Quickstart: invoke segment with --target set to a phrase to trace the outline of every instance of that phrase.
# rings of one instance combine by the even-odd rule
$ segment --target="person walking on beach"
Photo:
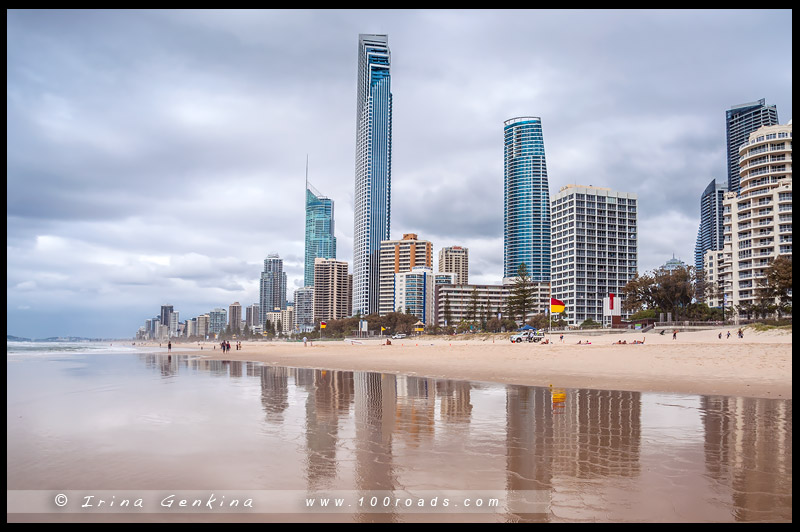
[[[677,336],[678,329],[677,331],[677,329],[673,331],[673,340],[676,340]]]
[[[168,344],[168,353],[171,352],[171,340]]]
[[[563,343],[564,341],[564,336],[562,333],[560,336],[560,342]]]
[[[731,334],[730,331],[727,331],[727,334],[726,339],[729,339]]]
[[[719,339],[723,338],[722,337],[722,333],[720,332],[718,336]]]
[[[303,339],[303,343],[304,347],[307,347],[307,337],[304,336]]]

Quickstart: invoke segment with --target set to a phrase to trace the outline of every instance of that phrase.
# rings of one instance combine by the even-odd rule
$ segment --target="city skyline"
[[[726,182],[725,115],[732,106],[761,99],[776,106],[781,125],[791,120],[791,10],[593,11],[560,10],[212,11],[8,11],[7,149],[7,329],[10,334],[37,338],[51,336],[127,337],[166,301],[190,318],[238,301],[245,306],[258,301],[258,281],[264,257],[274,250],[284,259],[290,295],[303,284],[304,254],[302,188],[307,154],[313,183],[336,203],[338,258],[353,265],[354,89],[357,82],[354,40],[362,33],[386,34],[391,41],[393,106],[391,240],[413,232],[432,242],[435,250],[454,245],[470,249],[470,283],[497,284],[503,276],[502,123],[513,116],[540,116],[544,125],[550,197],[567,184],[592,185],[633,192],[639,197],[639,273],[657,268],[672,256],[691,264],[700,216],[698,198],[709,181]],[[757,75],[740,76],[744,64],[763,65]],[[449,60],[442,63],[431,50],[446,46]],[[752,36],[751,27],[769,27],[767,34]]]

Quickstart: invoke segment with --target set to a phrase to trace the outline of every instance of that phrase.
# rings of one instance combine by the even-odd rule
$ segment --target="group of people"
[[[616,342],[612,343],[612,345],[628,345],[628,342],[625,340],[619,340]],[[644,337],[642,341],[634,340],[629,344],[633,345],[640,345],[645,343],[645,339]]]
[[[223,353],[230,351],[231,347],[230,341],[224,340],[220,343]],[[237,351],[241,349],[241,342],[236,342],[235,346],[236,346]]]

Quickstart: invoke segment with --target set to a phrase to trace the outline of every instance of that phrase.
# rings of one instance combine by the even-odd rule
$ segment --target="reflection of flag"
[[[565,310],[565,306],[563,302],[559,300],[552,298],[551,299],[551,313],[560,313],[564,311]]]

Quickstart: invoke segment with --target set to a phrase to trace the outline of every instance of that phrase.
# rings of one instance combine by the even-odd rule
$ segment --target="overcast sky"
[[[471,283],[500,284],[503,270],[503,121],[518,116],[541,116],[551,197],[567,184],[602,186],[639,195],[639,273],[656,269],[673,255],[691,265],[699,222],[699,196],[713,178],[726,183],[725,111],[734,105],[763,99],[776,106],[781,124],[792,118],[792,14],[791,10],[589,11],[436,10],[182,11],[9,11],[7,22],[7,333],[36,338],[59,335],[128,338],[165,304],[172,304],[183,320],[238,301],[244,306],[257,302],[259,274],[268,253],[279,253],[288,275],[289,300],[303,280],[306,156],[310,184],[334,201],[338,259],[352,262],[358,33],[387,33],[392,56],[393,130],[391,236],[412,232],[433,243],[435,255],[446,245],[469,247]]]

